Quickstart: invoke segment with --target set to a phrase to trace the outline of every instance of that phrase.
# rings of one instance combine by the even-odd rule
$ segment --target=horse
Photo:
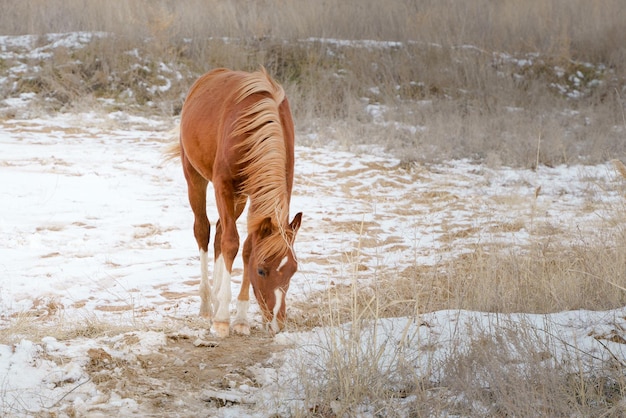
[[[243,247],[243,278],[237,301],[233,333],[250,336],[250,326],[247,316],[249,305],[249,290],[251,285],[262,312],[264,326],[273,336],[283,329],[286,321],[286,296],[290,282],[299,265],[293,247],[303,216],[299,211],[289,223],[289,214],[294,172],[294,125],[288,100],[282,87],[262,67],[257,71],[248,73],[221,68],[210,71],[197,79],[188,92],[181,111],[179,141],[172,145],[167,153],[170,158],[180,157],[188,191],[188,198],[194,217],[193,232],[199,248],[201,280],[199,292],[201,297],[200,315],[212,321],[213,332],[222,338],[229,335],[232,267],[240,245],[236,222],[249,201],[247,220],[247,235]],[[212,288],[208,276],[208,249],[211,226],[205,209],[208,182],[213,184],[218,214],[214,244],[214,267]]]

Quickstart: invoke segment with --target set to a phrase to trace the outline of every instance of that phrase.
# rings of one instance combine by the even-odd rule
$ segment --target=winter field
[[[214,339],[198,316],[198,262],[183,177],[177,164],[162,164],[161,150],[170,138],[168,129],[173,121],[136,118],[121,113],[89,114],[6,120],[1,125],[2,162],[0,171],[2,252],[0,369],[2,373],[2,413],[6,416],[109,416],[113,414],[148,416],[212,416],[337,414],[343,406],[341,397],[327,405],[305,404],[316,397],[308,393],[341,384],[332,379],[366,379],[373,369],[386,378],[388,400],[366,400],[350,413],[410,415],[445,411],[421,411],[422,396],[458,395],[449,388],[423,388],[445,378],[451,357],[468,353],[476,343],[505,345],[504,354],[518,373],[524,373],[526,350],[546,362],[575,373],[589,372],[612,361],[624,364],[625,309],[602,311],[578,310],[545,315],[484,313],[458,310],[422,312],[420,299],[435,291],[410,271],[462,256],[481,242],[522,248],[544,233],[554,240],[563,239],[559,231],[579,230],[580,239],[592,239],[614,215],[612,209],[623,204],[624,180],[611,165],[545,168],[534,170],[491,169],[462,160],[426,167],[401,168],[399,161],[375,150],[356,154],[331,147],[298,146],[296,185],[292,208],[307,215],[297,245],[301,265],[288,294],[290,322],[285,332],[272,339],[258,325],[250,338]],[[372,314],[387,308],[378,293],[389,292],[397,277],[408,276],[416,281],[406,296],[415,314],[386,319]],[[466,405],[469,416],[490,405]],[[518,333],[533,333],[530,341],[521,338]],[[341,310],[348,308],[350,319],[342,319]],[[242,274],[239,260],[234,274]],[[260,320],[257,307],[253,319]]]
[[[85,32],[61,32],[51,16],[49,33],[0,35],[0,417],[200,416],[325,417],[623,416],[626,412],[626,171],[623,61],[608,45],[601,58],[554,60],[547,54],[509,51],[503,43],[487,53],[479,35],[450,49],[434,38],[426,44],[361,36],[359,42],[321,36],[319,32],[297,33],[298,42],[274,44],[260,9],[237,21],[250,42],[232,38],[209,39],[205,51],[189,39],[157,50],[114,37],[111,26]],[[226,65],[253,69],[261,62],[284,83],[296,116],[296,173],[291,211],[305,213],[295,246],[300,265],[287,295],[287,329],[273,338],[261,327],[258,305],[251,301],[252,336],[217,339],[198,315],[200,270],[185,182],[178,162],[165,162],[162,152],[172,140],[185,90],[206,67],[191,60],[208,57],[209,66]],[[176,6],[170,5],[149,12],[146,39],[162,41],[179,29]],[[243,264],[236,258],[232,294],[237,295]],[[12,10],[30,15],[29,28],[37,27],[36,13],[15,3]],[[209,217],[213,225],[218,218],[209,192]],[[121,20],[105,13],[103,24]],[[400,61],[414,53],[421,58],[413,62]],[[438,17],[420,10],[416,17]],[[246,218],[238,224],[243,239]]]

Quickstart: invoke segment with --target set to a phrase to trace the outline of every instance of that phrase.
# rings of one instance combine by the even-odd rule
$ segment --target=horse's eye
[[[257,270],[257,274],[261,277],[265,277],[266,275],[266,271],[262,268],[258,268]]]

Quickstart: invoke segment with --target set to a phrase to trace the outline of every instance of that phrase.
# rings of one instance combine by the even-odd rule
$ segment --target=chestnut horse
[[[216,69],[200,77],[191,87],[182,109],[180,127],[180,141],[169,150],[170,157],[180,156],[188,189],[188,197],[194,216],[194,234],[200,251],[201,273],[200,294],[201,298],[200,315],[213,320],[213,331],[220,337],[228,336],[230,328],[231,278],[233,262],[240,244],[236,223],[249,200],[247,235],[242,252],[244,268],[242,285],[237,299],[237,311],[232,331],[249,336],[250,327],[247,317],[250,283],[262,311],[264,322],[272,335],[284,328],[286,316],[286,296],[291,278],[297,270],[297,261],[293,248],[294,241],[301,222],[301,212],[289,223],[289,211],[294,169],[294,126],[288,101],[282,88],[262,69],[252,73]],[[219,217],[214,242],[214,272],[212,289],[208,277],[208,252],[210,225],[206,210],[206,192],[209,181],[213,183]]]

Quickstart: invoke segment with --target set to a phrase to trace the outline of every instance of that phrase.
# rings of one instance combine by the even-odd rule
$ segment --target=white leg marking
[[[211,289],[208,276],[208,253],[201,249],[200,254],[201,281],[199,291],[201,299],[200,315],[211,318],[213,314]]]
[[[281,268],[285,266],[286,265],[288,261],[288,257],[286,255],[281,261],[279,265],[276,270],[278,272],[280,272]]]
[[[216,261],[215,259],[213,277],[213,288],[212,297],[214,313],[216,313],[219,308],[219,300],[218,295],[221,287],[223,272],[225,269],[225,265],[223,261],[223,257],[221,254]]]
[[[214,281],[216,281],[217,307],[216,309],[215,320],[222,322],[229,322],[230,316],[229,306],[232,298],[231,289],[231,275],[226,269],[223,255],[220,255],[216,261],[215,266],[215,270]]]
[[[249,301],[245,301],[237,300],[237,311],[235,320],[233,324],[233,330],[237,333],[241,335],[250,335],[250,327],[247,318],[247,314],[249,307]]]
[[[276,300],[275,305],[273,309],[273,316],[272,320],[270,324],[271,329],[274,333],[278,333],[280,330],[277,320],[277,316],[282,304],[283,300],[284,294],[281,289],[278,288],[274,290]]]
[[[235,320],[235,324],[248,324],[247,315],[249,308],[249,301],[245,301],[237,300],[237,311]]]

